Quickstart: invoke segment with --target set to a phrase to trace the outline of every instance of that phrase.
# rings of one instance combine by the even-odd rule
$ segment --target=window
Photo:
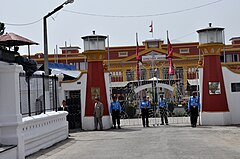
[[[122,72],[118,71],[114,71],[116,72],[111,72],[111,81],[114,82],[122,82],[123,81]]]
[[[233,62],[238,62],[239,60],[239,55],[237,54],[233,54]]]
[[[140,77],[142,80],[146,80],[147,78],[147,73],[146,69],[141,69],[140,73]]]
[[[124,57],[128,56],[128,52],[118,52],[118,56],[120,57]]]
[[[159,46],[159,42],[157,41],[149,41],[148,44],[148,48],[158,48]]]
[[[220,61],[223,62],[224,62],[224,55],[220,55]]]
[[[240,83],[231,83],[231,91],[234,92],[240,92]]]
[[[151,77],[161,78],[160,77],[160,73],[159,68],[153,68],[155,69],[150,69],[150,73]]]
[[[87,62],[80,62],[80,68],[78,69],[82,70],[86,70],[87,68]]]
[[[168,68],[164,68],[163,71],[163,79],[169,79]]]
[[[226,57],[226,62],[232,62],[233,61],[232,56],[232,54],[227,54]]]
[[[78,71],[79,69],[79,63],[77,62],[72,64],[76,65],[75,66]]]
[[[189,48],[180,48],[180,53],[184,53],[182,54],[186,53],[189,53]]]
[[[127,81],[131,81],[134,80],[134,71],[130,70],[128,70],[127,69],[126,74]]]

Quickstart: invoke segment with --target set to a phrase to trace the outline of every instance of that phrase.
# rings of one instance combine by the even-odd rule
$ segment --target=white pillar
[[[0,61],[0,115],[0,128],[1,134],[0,139],[0,143],[6,145],[17,145],[18,149],[17,156],[18,159],[24,159],[25,157],[24,142],[23,135],[21,127],[22,121],[22,116],[20,113],[20,102],[19,81],[19,73],[23,70],[22,66],[15,64],[11,64],[3,62]]]

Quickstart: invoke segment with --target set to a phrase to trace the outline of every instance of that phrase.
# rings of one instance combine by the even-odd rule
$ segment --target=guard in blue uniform
[[[120,124],[120,120],[121,106],[119,102],[117,101],[117,97],[115,96],[114,95],[113,100],[111,103],[110,110],[111,116],[112,114],[113,128],[116,129],[116,121],[117,119],[118,128],[121,129]]]
[[[188,103],[188,110],[190,114],[190,118],[191,124],[192,127],[196,127],[197,119],[199,114],[200,106],[200,100],[198,96],[197,97],[197,92],[193,92],[192,95],[193,96],[190,96]]]
[[[168,125],[168,118],[167,114],[168,104],[165,98],[163,98],[163,94],[162,96],[161,94],[158,102],[158,108],[160,112],[161,120],[161,125],[164,125],[164,118],[165,120],[165,124]]]
[[[148,121],[149,115],[149,110],[151,107],[149,102],[146,98],[146,96],[144,96],[142,101],[140,101],[140,105],[142,116],[142,123],[144,128],[145,126],[149,127],[149,119]]]

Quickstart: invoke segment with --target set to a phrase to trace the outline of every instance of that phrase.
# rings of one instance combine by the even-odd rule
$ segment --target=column
[[[24,141],[23,135],[21,127],[22,120],[22,116],[20,113],[20,105],[19,84],[19,73],[23,70],[22,66],[15,64],[11,64],[3,62],[0,61],[0,102],[1,100],[0,107],[0,120],[1,140],[1,144],[8,145],[17,145],[18,149],[17,148],[17,153],[18,159],[22,159],[25,158],[25,154]]]

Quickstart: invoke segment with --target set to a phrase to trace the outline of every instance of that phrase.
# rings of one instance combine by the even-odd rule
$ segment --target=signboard
[[[151,61],[162,60],[166,60],[166,55],[150,55],[148,56],[142,56],[142,61]]]
[[[100,99],[100,88],[98,87],[93,87],[92,86],[91,91],[92,101],[93,99],[94,101],[95,97],[99,97]]]
[[[220,83],[221,82],[209,82],[209,94],[221,94]]]

